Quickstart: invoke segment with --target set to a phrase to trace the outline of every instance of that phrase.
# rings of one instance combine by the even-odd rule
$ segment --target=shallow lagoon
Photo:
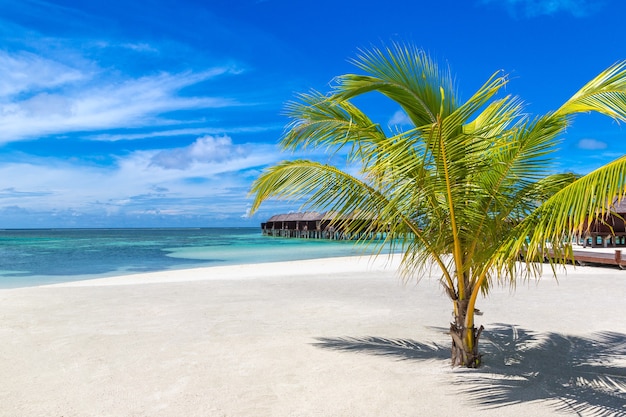
[[[291,239],[263,236],[258,228],[165,228],[161,229],[46,229],[0,230],[0,288],[11,288],[153,271],[199,267],[271,262],[357,255],[373,250],[355,246],[354,242],[305,239]]]

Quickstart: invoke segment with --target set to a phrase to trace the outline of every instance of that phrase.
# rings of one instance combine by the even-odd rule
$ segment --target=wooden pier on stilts
[[[387,227],[379,224],[373,219],[355,216],[342,217],[329,212],[324,213],[314,212],[299,212],[274,215],[261,225],[263,235],[268,236],[292,238],[301,238],[343,240],[368,239],[385,239],[387,234]]]

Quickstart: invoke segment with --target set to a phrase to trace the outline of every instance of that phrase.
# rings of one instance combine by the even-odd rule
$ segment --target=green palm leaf
[[[626,91],[624,91],[624,79],[626,76],[626,60],[613,65],[601,73],[583,87],[570,99],[561,107],[557,113],[567,115],[578,113],[594,111],[608,116],[620,121],[626,120]]]

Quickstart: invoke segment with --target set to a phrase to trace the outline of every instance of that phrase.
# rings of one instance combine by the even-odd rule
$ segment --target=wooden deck
[[[575,261],[580,265],[593,264],[608,265],[617,266],[621,269],[626,269],[626,260],[622,256],[622,251],[616,248],[613,252],[607,251],[577,250],[573,251]]]

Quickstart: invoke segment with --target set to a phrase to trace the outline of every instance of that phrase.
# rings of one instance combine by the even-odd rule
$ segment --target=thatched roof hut
[[[296,212],[292,213],[280,214],[270,217],[265,223],[261,223],[261,227],[264,232],[269,231],[281,230],[288,231],[298,231],[321,230],[322,220],[323,222],[325,213],[313,212]]]
[[[603,217],[592,218],[591,221],[587,220],[583,226],[584,231],[584,235],[585,245],[589,244],[592,246],[626,246],[626,198],[619,200],[616,198],[613,202],[610,208],[610,212]]]
[[[307,221],[314,221],[323,220],[325,213],[313,212],[291,212],[293,213],[281,214],[275,215],[269,218],[266,223],[292,222]]]
[[[336,212],[329,211],[324,213],[318,212],[296,212],[274,215],[261,225],[264,234],[274,236],[293,237],[344,238],[351,233],[347,233],[347,229],[355,230],[355,224],[358,235],[369,234],[379,231],[374,216],[355,213],[348,215],[341,215]]]

